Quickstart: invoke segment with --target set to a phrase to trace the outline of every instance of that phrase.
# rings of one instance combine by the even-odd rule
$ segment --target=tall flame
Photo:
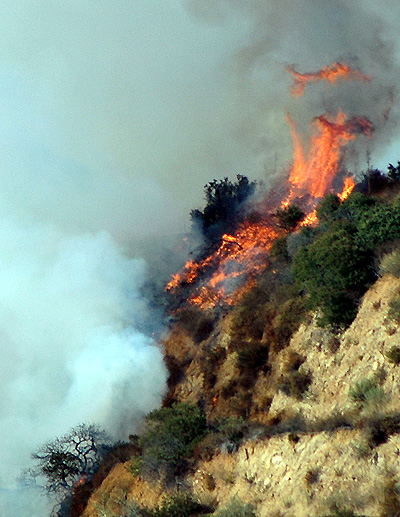
[[[290,175],[289,182],[293,185],[292,196],[300,196],[308,193],[314,198],[322,198],[332,187],[333,181],[339,171],[343,147],[351,140],[355,139],[359,132],[371,137],[373,129],[371,122],[366,117],[354,117],[346,121],[347,115],[340,109],[336,117],[322,115],[314,119],[313,124],[317,131],[311,136],[310,148],[307,158],[295,123],[288,113],[287,119],[292,135],[294,147],[294,161]]]

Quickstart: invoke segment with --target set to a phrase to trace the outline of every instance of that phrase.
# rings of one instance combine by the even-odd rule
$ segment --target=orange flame
[[[287,66],[286,69],[293,75],[294,79],[291,89],[292,95],[296,97],[303,95],[306,85],[310,82],[326,81],[332,84],[336,82],[340,79],[345,80],[357,80],[365,82],[369,82],[372,78],[363,74],[357,70],[353,70],[345,63],[339,63],[337,62],[332,65],[321,69],[317,72],[306,73],[302,74],[298,72],[291,66]]]
[[[198,262],[192,260],[188,261],[182,272],[173,276],[165,289],[173,291],[186,284],[196,284],[188,301],[205,309],[214,307],[222,303],[232,305],[256,283],[255,277],[268,266],[269,254],[274,241],[284,233],[270,216],[266,215],[258,223],[243,222],[234,235],[223,234],[221,245],[213,254]],[[293,199],[300,198],[302,209],[307,213],[300,226],[316,224],[317,216],[315,208],[317,201],[331,191],[334,180],[340,170],[342,156],[342,152],[348,142],[354,140],[359,133],[371,137],[373,130],[373,124],[365,117],[353,117],[349,119],[340,108],[336,116],[322,115],[313,120],[314,133],[311,137],[308,153],[305,152],[301,135],[298,132],[296,123],[288,113],[286,119],[289,125],[293,142],[294,160],[287,186],[290,192],[280,203],[283,208],[288,206]],[[301,96],[308,82],[327,81],[333,84],[340,79],[370,81],[369,77],[356,70],[352,70],[347,64],[335,63],[315,73],[301,74],[288,66],[289,71],[295,78],[291,89],[292,95]],[[342,202],[351,192],[355,185],[354,179],[349,177],[344,180],[342,192],[338,196]],[[200,274],[208,271],[207,281],[198,286]],[[238,277],[245,278],[240,285],[237,281]],[[275,207],[280,206],[274,200]]]
[[[334,179],[339,171],[342,150],[346,143],[355,138],[357,133],[363,133],[370,137],[374,128],[371,123],[366,117],[354,117],[346,121],[347,115],[340,109],[337,116],[333,119],[323,115],[315,118],[313,123],[318,131],[311,138],[310,150],[306,159],[303,146],[295,124],[288,114],[287,118],[293,139],[294,153],[294,161],[289,179],[294,188],[290,197],[300,196],[308,193],[314,198],[320,198],[330,191]]]
[[[355,181],[353,177],[346,177],[344,181],[344,186],[342,192],[338,194],[338,199],[339,197],[340,201],[344,201],[350,194],[353,190],[355,186]]]
[[[267,256],[275,239],[279,236],[279,229],[274,229],[271,224],[264,221],[257,223],[244,222],[239,228],[235,236],[225,234],[222,239],[222,243],[216,252],[200,262],[189,261],[185,266],[181,274],[176,274],[167,286],[167,290],[174,290],[183,282],[194,283],[200,272],[205,270],[209,266],[213,266],[215,270],[206,284],[197,289],[189,300],[190,303],[206,308],[214,307],[220,303],[222,298],[227,305],[234,303],[239,293],[235,279],[250,274],[256,274],[267,267]],[[229,283],[233,284],[231,288],[227,287]]]

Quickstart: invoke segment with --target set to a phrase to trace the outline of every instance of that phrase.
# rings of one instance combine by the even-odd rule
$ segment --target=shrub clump
[[[203,459],[207,461],[211,460],[215,454],[224,450],[225,452],[232,453],[236,451],[248,432],[248,424],[241,418],[230,417],[214,421],[211,427],[213,432],[208,433],[200,442],[196,444],[194,453],[196,459]]]
[[[389,304],[388,317],[395,322],[395,323],[400,324],[400,298],[399,296],[389,301]]]
[[[367,379],[363,379],[354,385],[349,392],[349,398],[354,402],[361,408],[380,403],[384,400],[385,395],[384,391],[381,387],[377,385],[377,381],[374,376]]]
[[[187,517],[212,513],[214,509],[210,506],[202,504],[197,500],[188,492],[178,492],[170,497],[166,498],[160,507],[147,513],[146,517]]]
[[[388,360],[392,363],[397,365],[400,364],[400,347],[396,346],[394,346],[387,352],[386,356]]]
[[[370,251],[360,243],[354,230],[351,226],[344,224],[337,224],[315,240],[311,245],[301,248],[294,258],[292,271],[295,278],[307,293],[310,307],[322,309],[323,315],[320,319],[320,325],[348,326],[353,320],[357,312],[358,300],[373,279],[371,264],[372,256]]]
[[[256,517],[251,504],[245,504],[240,498],[236,497],[231,500],[231,502],[225,508],[220,510],[216,512],[215,517]]]
[[[397,278],[400,278],[400,250],[396,250],[388,254],[383,257],[380,263],[379,269],[381,274],[389,274]]]
[[[300,401],[304,396],[305,393],[309,388],[312,383],[312,376],[310,372],[303,372],[294,370],[289,372],[288,372],[286,376],[282,378],[278,384],[278,389],[287,395],[295,398]]]
[[[296,205],[293,204],[286,207],[277,211],[277,216],[279,221],[279,225],[287,231],[292,231],[297,225],[305,216],[304,212]]]
[[[195,444],[203,438],[207,431],[206,417],[198,406],[185,403],[175,403],[169,408],[163,408],[150,412],[146,418],[145,429],[139,440],[141,452],[131,464],[131,472],[135,475],[146,475],[151,478],[160,476],[160,470],[165,476],[166,481],[185,471],[187,459],[192,455]]]

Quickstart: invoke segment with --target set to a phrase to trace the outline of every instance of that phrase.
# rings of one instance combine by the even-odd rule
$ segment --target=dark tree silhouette
[[[233,183],[225,177],[223,180],[214,180],[204,186],[206,201],[206,205],[203,211],[197,209],[191,211],[191,218],[194,225],[200,230],[204,237],[208,246],[219,243],[224,233],[230,233],[234,232],[243,217],[243,205],[254,192],[256,187],[256,182],[250,182],[247,177],[238,174],[237,181]]]
[[[43,486],[49,493],[66,493],[82,478],[86,480],[93,475],[106,452],[110,450],[110,442],[105,432],[93,425],[80,424],[65,435],[52,441],[46,443],[30,456],[37,462],[36,466],[27,473],[34,477],[43,476],[47,479]]]

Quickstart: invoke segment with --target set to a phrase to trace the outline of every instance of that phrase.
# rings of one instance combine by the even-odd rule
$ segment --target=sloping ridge
[[[400,478],[400,386],[399,381],[400,367],[388,360],[387,355],[391,347],[400,346],[400,329],[387,316],[389,299],[400,293],[400,280],[387,275],[378,280],[365,295],[357,316],[352,325],[339,337],[318,327],[314,321],[302,325],[292,338],[290,345],[279,353],[280,360],[274,373],[275,377],[284,376],[292,357],[302,357],[298,371],[310,374],[313,383],[302,397],[296,398],[282,391],[268,392],[269,404],[263,411],[254,412],[250,419],[265,424],[255,429],[252,436],[233,453],[218,450],[209,461],[200,461],[195,472],[187,477],[186,483],[200,499],[207,502],[216,501],[222,507],[236,496],[255,505],[255,513],[261,517],[285,515],[298,517],[327,515],[334,509],[345,509],[364,516],[393,515],[389,506],[398,504],[396,483]],[[140,505],[155,506],[165,493],[159,485],[153,486],[132,476],[128,470],[129,463],[116,466],[92,496],[83,516],[123,515],[123,501],[135,500]],[[186,376],[175,383],[173,390],[177,400],[196,402],[200,396],[204,380],[200,365],[205,345],[196,346],[187,334],[176,329],[166,341],[167,354],[176,355],[179,364],[185,364]],[[219,348],[226,346],[230,323],[228,315],[219,325],[212,338]],[[236,366],[229,353],[218,373],[216,385],[224,383]],[[374,388],[368,392],[364,401],[350,398],[353,389],[368,378]],[[265,377],[261,376],[253,388],[253,401],[264,397],[263,389],[267,390]]]

